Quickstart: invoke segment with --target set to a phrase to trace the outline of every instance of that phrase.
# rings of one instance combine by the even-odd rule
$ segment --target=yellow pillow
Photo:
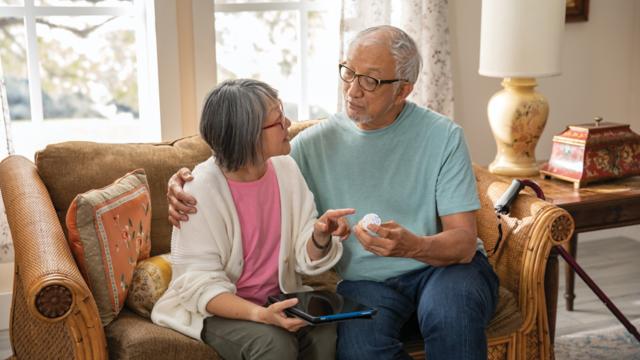
[[[143,317],[149,318],[153,306],[166,290],[171,280],[172,272],[169,253],[149,258],[140,262],[136,265],[126,301],[126,305],[132,310]]]

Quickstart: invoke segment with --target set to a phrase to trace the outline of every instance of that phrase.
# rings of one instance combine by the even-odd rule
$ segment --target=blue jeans
[[[402,341],[405,329],[413,327],[418,329],[424,342],[426,358],[430,360],[443,359],[487,359],[487,343],[485,329],[494,312],[498,298],[498,278],[483,254],[477,252],[471,263],[453,265],[445,267],[428,267],[390,278],[383,282],[367,281],[343,281],[338,284],[337,292],[349,298],[378,309],[378,313],[371,319],[350,320],[338,323],[338,338],[337,355],[338,359],[410,359],[409,355],[404,351]]]

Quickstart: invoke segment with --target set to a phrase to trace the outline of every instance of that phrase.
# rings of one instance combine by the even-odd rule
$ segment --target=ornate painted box
[[[640,136],[631,130],[629,125],[602,121],[601,117],[596,117],[594,123],[575,125],[571,125],[562,133],[553,137],[552,153],[549,162],[542,165],[540,172],[543,177],[553,177],[573,182],[575,188],[579,188],[587,183],[602,180],[636,175],[640,175]]]

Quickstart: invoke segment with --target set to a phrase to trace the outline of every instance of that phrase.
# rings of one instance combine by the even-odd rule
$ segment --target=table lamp
[[[561,42],[564,30],[565,0],[483,0],[482,5],[479,74],[486,76],[503,78],[502,84],[503,88],[490,99],[488,106],[488,118],[497,146],[497,155],[489,167],[491,173],[512,176],[527,176],[539,174],[535,156],[535,148],[545,126],[549,110],[548,103],[543,95],[535,91],[537,77],[551,76],[560,74],[560,56]]]

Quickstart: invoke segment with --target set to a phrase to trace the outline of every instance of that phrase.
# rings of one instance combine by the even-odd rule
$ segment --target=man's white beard
[[[347,116],[350,120],[351,120],[356,124],[360,124],[364,125],[368,124],[372,122],[372,118],[370,116],[366,115],[362,115],[358,118],[354,118],[350,116],[349,116],[348,112],[347,107],[348,106],[346,100],[343,103],[343,111]]]

